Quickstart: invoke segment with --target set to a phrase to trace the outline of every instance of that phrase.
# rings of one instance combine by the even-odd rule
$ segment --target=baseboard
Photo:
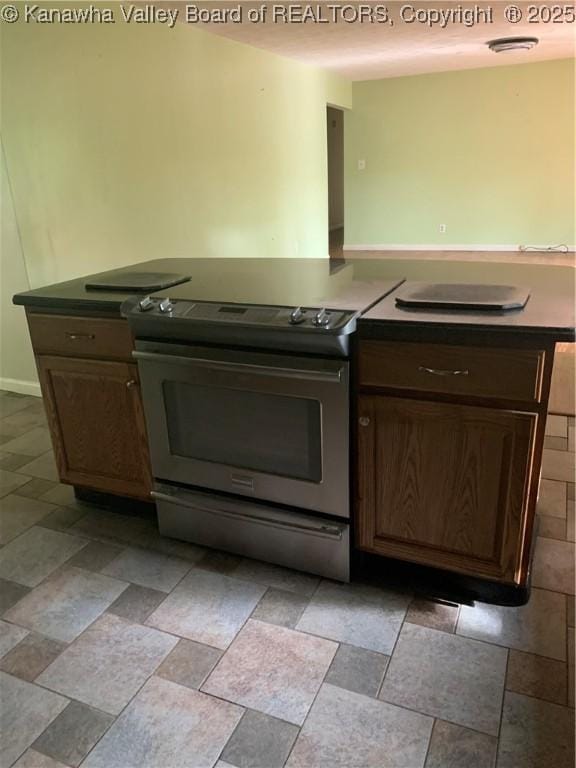
[[[342,248],[346,251],[452,251],[499,252],[534,253],[554,255],[561,255],[563,251],[536,251],[531,248],[528,252],[520,245],[507,245],[455,244],[373,244],[345,244]],[[568,246],[568,252],[575,252],[576,246]]]
[[[32,396],[41,397],[41,391],[39,383],[31,381],[18,380],[9,378],[0,377],[0,390],[3,390],[20,394]]]

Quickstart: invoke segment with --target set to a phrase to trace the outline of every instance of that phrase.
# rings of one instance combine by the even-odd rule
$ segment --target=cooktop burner
[[[190,281],[190,276],[181,274],[154,272],[146,272],[126,271],[107,276],[97,277],[87,281],[85,285],[86,289],[112,291],[117,290],[125,293],[132,291],[141,293],[161,290]]]
[[[463,284],[449,283],[445,284],[423,283],[410,283],[400,289],[395,300],[397,305],[401,307],[485,311],[522,309],[526,304],[530,295],[529,288],[504,285],[478,284]]]

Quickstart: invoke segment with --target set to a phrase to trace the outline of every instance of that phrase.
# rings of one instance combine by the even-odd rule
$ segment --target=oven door
[[[346,361],[313,359],[230,350],[220,350],[163,343],[137,341],[135,354],[139,366],[154,475],[160,480],[247,496],[348,518],[349,514],[349,365]]]

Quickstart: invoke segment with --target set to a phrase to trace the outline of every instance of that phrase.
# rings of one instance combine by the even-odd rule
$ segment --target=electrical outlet
[[[445,234],[447,230],[447,228],[446,224],[440,224],[439,229],[439,230],[441,234]]]
[[[359,159],[358,162],[357,166],[359,171],[362,171],[366,169],[366,160],[364,159]]]

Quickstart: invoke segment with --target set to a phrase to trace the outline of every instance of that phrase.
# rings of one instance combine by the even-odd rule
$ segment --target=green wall
[[[32,287],[149,259],[162,257],[225,256],[325,257],[328,251],[327,236],[326,103],[350,107],[351,84],[322,71],[179,24],[172,30],[159,25],[39,24],[2,24],[2,136],[25,260]]]
[[[574,216],[574,60],[559,61],[362,82],[353,84],[353,111],[346,114],[346,192],[345,233],[346,244],[506,245],[575,243]],[[358,159],[366,160],[366,170],[358,171]],[[446,234],[440,234],[440,224],[446,224]]]

